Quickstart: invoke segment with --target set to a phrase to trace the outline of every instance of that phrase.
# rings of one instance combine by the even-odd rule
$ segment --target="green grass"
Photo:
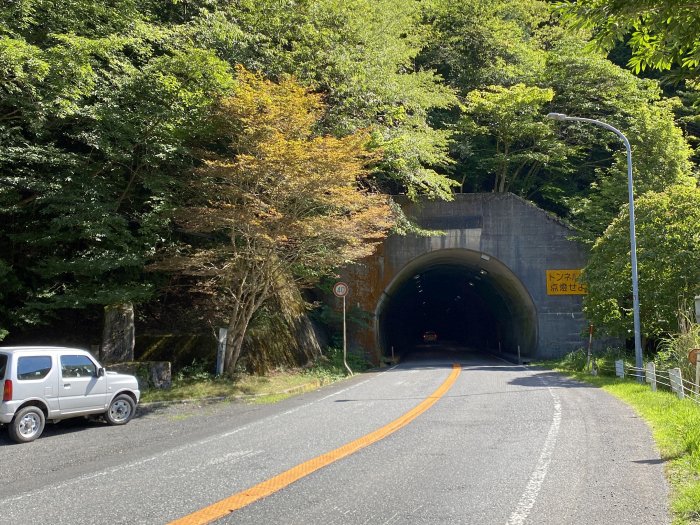
[[[622,380],[615,377],[602,376],[594,377],[585,372],[577,371],[567,367],[557,366],[548,365],[575,378],[598,386],[632,406],[651,428],[662,458],[666,461],[666,472],[671,488],[671,499],[670,504],[674,519],[673,523],[679,525],[700,524],[700,406],[688,399],[681,400],[674,394],[664,391],[652,392],[649,386],[629,379]]]
[[[162,401],[173,401],[189,399],[222,398],[249,398],[256,403],[273,403],[299,393],[341,380],[347,377],[342,358],[342,351],[331,348],[325,351],[325,357],[310,368],[281,370],[276,371],[266,376],[256,376],[241,374],[233,378],[224,377],[218,378],[211,375],[202,364],[195,363],[191,366],[184,369],[174,378],[172,388],[165,390],[155,389],[145,390],[140,400],[144,403]],[[348,356],[349,364],[356,373],[367,369],[368,364],[355,356]]]
[[[263,377],[242,375],[233,379],[225,378],[198,378],[193,380],[183,379],[174,381],[170,390],[151,389],[144,392],[141,401],[145,403],[160,401],[171,401],[189,399],[250,397],[276,395],[282,394],[291,389],[316,388],[323,383],[320,379],[310,374],[295,370],[279,372]]]

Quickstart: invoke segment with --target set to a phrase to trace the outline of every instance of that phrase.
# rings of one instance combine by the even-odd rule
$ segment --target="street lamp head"
[[[567,115],[560,113],[547,113],[547,118],[560,121],[563,121],[567,119]]]

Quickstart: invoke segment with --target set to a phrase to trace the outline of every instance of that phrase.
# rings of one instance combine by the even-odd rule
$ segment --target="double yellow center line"
[[[278,475],[249,488],[172,522],[168,525],[204,525],[212,522],[268,496],[284,488],[302,478],[314,472],[381,440],[407,425],[431,407],[448,392],[457,379],[461,371],[460,365],[454,363],[451,373],[438,389],[413,409],[383,427],[327,453],[323,454],[298,465]]]

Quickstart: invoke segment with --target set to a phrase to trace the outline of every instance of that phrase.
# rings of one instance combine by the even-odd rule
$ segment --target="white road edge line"
[[[536,466],[530,477],[529,481],[519,501],[517,506],[506,523],[506,525],[520,525],[524,524],[536,501],[549,468],[559,432],[562,418],[561,402],[559,397],[552,387],[547,386],[549,392],[553,399],[554,405],[554,411],[551,425]]]

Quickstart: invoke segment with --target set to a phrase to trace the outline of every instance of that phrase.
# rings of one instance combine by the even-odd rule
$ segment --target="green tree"
[[[548,24],[551,16],[547,3],[535,0],[468,0],[457,2],[446,0],[436,0],[429,3],[425,9],[425,18],[430,21],[429,39],[419,58],[421,64],[434,69],[462,94],[491,85],[511,86],[520,83],[531,85],[537,82],[545,66],[546,55],[540,33]]]
[[[635,209],[638,252],[640,311],[643,334],[648,337],[656,337],[665,333],[678,331],[679,317],[688,316],[693,306],[693,298],[700,292],[700,189],[696,187],[674,186],[661,193],[649,192],[637,200]],[[625,208],[596,242],[583,275],[589,292],[584,301],[584,309],[589,320],[606,333],[618,337],[631,337],[632,324],[631,269],[629,246],[629,213]]]
[[[678,124],[682,129],[687,140],[693,151],[691,158],[696,170],[700,167],[700,85],[687,83],[685,90],[679,90],[676,94],[680,99],[682,103],[675,111]]]
[[[325,133],[341,136],[369,127],[374,130],[373,139],[385,154],[384,159],[375,165],[373,178],[367,182],[390,193],[407,193],[411,196],[426,195],[432,198],[451,198],[452,181],[443,173],[450,163],[448,152],[450,132],[432,127],[429,117],[432,110],[457,105],[454,93],[429,69],[416,67],[415,60],[426,39],[426,28],[421,22],[422,2],[397,0],[311,0],[289,4],[272,0],[233,2],[216,11],[208,12],[179,29],[182,38],[217,52],[218,56],[232,64],[239,63],[272,79],[291,74],[307,87],[324,95],[327,110],[317,125]]]
[[[642,195],[649,191],[662,192],[673,185],[696,186],[698,181],[689,159],[691,151],[680,129],[675,125],[672,110],[672,105],[667,101],[656,104],[640,107],[634,119],[623,129],[632,146],[633,172],[635,194]],[[575,206],[573,214],[582,233],[590,239],[599,235],[611,221],[615,214],[614,210],[618,209],[628,201],[627,180],[627,162],[625,148],[618,139],[609,143],[609,148],[613,152],[613,161],[609,168],[601,168],[596,171],[596,180],[592,185],[587,196],[582,197]]]
[[[235,371],[246,332],[253,317],[280,287],[280,280],[289,279],[301,284],[312,283],[340,266],[369,255],[393,224],[392,213],[385,197],[363,191],[357,182],[368,176],[367,165],[377,157],[364,148],[369,139],[364,132],[339,138],[314,135],[313,130],[324,109],[319,96],[308,93],[291,77],[274,84],[239,67],[235,97],[222,101],[220,118],[228,123],[230,146],[225,153],[210,155],[185,183],[190,190],[185,201],[173,218],[186,234],[208,240],[181,246],[179,252],[157,266],[197,280],[194,292],[207,295],[209,304],[218,308],[229,329],[225,368],[231,374]]]
[[[593,29],[593,39],[599,48],[608,51],[612,49],[617,42],[625,40],[632,50],[632,56],[628,65],[637,73],[649,68],[665,71],[678,68],[681,75],[697,79],[700,74],[700,10],[695,0],[673,0],[661,2],[654,0],[571,0],[557,4],[558,9],[577,26]]]
[[[586,49],[589,31],[564,28],[543,2],[501,2],[497,0],[470,0],[460,3],[436,1],[427,11],[433,30],[428,44],[419,57],[422,63],[440,73],[465,99],[466,116],[454,111],[434,113],[434,121],[448,128],[461,124],[451,152],[455,163],[450,175],[461,183],[462,191],[490,191],[494,189],[493,173],[504,168],[495,133],[489,136],[468,113],[477,109],[469,100],[478,93],[499,90],[505,93],[519,84],[554,92],[554,97],[547,103],[538,103],[541,113],[532,116],[513,114],[509,121],[514,127],[530,119],[534,125],[549,111],[600,119],[628,132],[635,151],[635,177],[642,192],[651,189],[658,191],[673,183],[692,183],[688,146],[681,131],[674,123],[675,102],[663,102],[658,82],[639,78],[608,60],[598,51]],[[509,189],[529,198],[541,206],[573,221],[582,231],[582,236],[591,240],[601,234],[625,201],[624,160],[617,137],[595,126],[555,124],[556,139],[538,125],[531,127],[532,135],[523,127],[520,140],[533,146],[526,152],[541,155],[538,159],[528,159],[523,170],[534,168],[529,177],[516,177]],[[493,104],[494,111],[505,111],[511,101],[504,97],[503,106]],[[692,111],[684,121],[692,126]],[[498,119],[484,121],[493,128]],[[517,171],[517,163],[509,168]]]
[[[145,300],[153,291],[152,276],[144,274],[143,266],[168,235],[168,223],[163,213],[172,195],[171,173],[192,166],[191,150],[208,132],[208,106],[233,86],[229,67],[210,52],[190,47],[164,50],[162,40],[167,31],[153,27],[132,1],[103,5],[92,2],[71,2],[72,9],[56,10],[54,1],[17,2],[0,10],[5,35],[0,35],[0,92],[0,137],[0,214],[5,227],[0,233],[0,279],[4,293],[0,322],[9,328],[48,321],[67,309],[100,308],[108,304]]]
[[[690,159],[691,151],[680,128],[675,124],[674,109],[678,102],[674,99],[663,99],[661,89],[657,81],[637,78],[630,72],[613,64],[597,52],[581,51],[582,41],[577,38],[568,37],[559,42],[549,57],[544,82],[556,92],[548,110],[572,115],[598,119],[613,125],[625,133],[632,144],[635,188],[638,195],[650,190],[659,192],[674,184],[696,184]],[[557,132],[569,147],[566,152],[567,163],[552,168],[563,168],[570,172],[569,177],[559,178],[565,191],[561,198],[567,214],[579,229],[582,238],[592,241],[599,236],[618,213],[620,206],[627,202],[626,157],[624,146],[612,132],[587,124],[555,123]]]
[[[565,201],[573,194],[587,189],[588,184],[579,182],[577,162],[566,160],[577,155],[576,145],[561,143],[543,121],[542,114],[549,110],[551,98],[541,97],[553,88],[555,97],[560,93],[547,80],[547,67],[551,51],[565,38],[576,39],[580,46],[580,35],[568,36],[556,26],[547,3],[527,0],[512,2],[497,0],[469,0],[465,2],[451,2],[439,0],[431,3],[425,15],[431,26],[430,39],[419,57],[419,63],[440,73],[448,84],[454,87],[465,101],[460,111],[433,111],[433,121],[439,126],[458,130],[451,152],[455,164],[448,173],[459,182],[460,191],[481,191],[504,190],[513,191],[562,216],[568,215],[571,206]],[[513,142],[504,156],[504,140]],[[532,107],[524,98],[534,97]],[[511,94],[521,101],[508,99]],[[531,111],[536,106],[538,113]]]
[[[543,191],[538,176],[541,167],[553,157],[561,153],[561,143],[557,141],[550,125],[541,118],[542,108],[555,96],[552,90],[517,84],[511,87],[491,86],[484,90],[474,90],[467,94],[461,129],[472,143],[471,152],[477,159],[473,172],[481,175],[490,174],[493,178],[492,191],[497,192],[513,191],[527,197],[532,191]]]

